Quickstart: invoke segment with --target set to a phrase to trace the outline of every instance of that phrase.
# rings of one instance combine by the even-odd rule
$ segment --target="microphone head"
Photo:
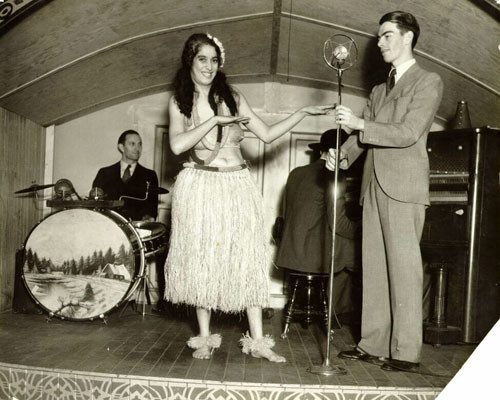
[[[338,71],[344,71],[353,66],[357,59],[358,50],[356,44],[352,38],[343,34],[334,34],[325,41],[323,48],[323,56],[324,60],[329,67]]]
[[[346,47],[342,45],[338,45],[334,50],[333,53],[334,57],[338,60],[344,60],[349,56],[349,52]]]

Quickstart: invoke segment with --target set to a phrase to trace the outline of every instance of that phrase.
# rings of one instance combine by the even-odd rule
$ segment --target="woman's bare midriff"
[[[236,166],[245,163],[239,147],[222,147],[219,151],[217,156],[208,166],[221,167],[227,167]],[[196,149],[195,151],[197,156],[202,159],[205,159],[209,157],[211,153],[211,150],[201,149]],[[194,161],[191,158],[190,161]]]

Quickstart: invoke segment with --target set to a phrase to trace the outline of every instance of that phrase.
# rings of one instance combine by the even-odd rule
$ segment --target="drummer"
[[[147,187],[158,188],[158,178],[156,172],[143,166],[138,162],[142,152],[142,141],[138,132],[134,130],[126,130],[120,136],[118,140],[117,148],[121,155],[121,160],[114,164],[100,169],[97,174],[93,182],[93,191],[97,188],[103,189],[105,195],[104,200],[118,200],[122,196],[127,196],[144,199]],[[125,198],[125,205],[119,211],[123,216],[133,221],[154,221],[158,214],[158,192],[153,190],[147,190],[147,199],[143,200],[136,200]]]

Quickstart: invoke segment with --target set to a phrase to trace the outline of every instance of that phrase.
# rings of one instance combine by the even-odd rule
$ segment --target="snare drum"
[[[157,222],[139,221],[135,221],[131,223],[133,224],[142,240],[144,246],[145,256],[149,257],[157,253],[164,252],[166,249],[168,241],[167,234],[167,228],[163,223]]]
[[[23,279],[29,293],[38,304],[52,316],[73,320],[90,320],[100,318],[118,307],[130,297],[140,282],[137,278],[143,275],[145,266],[145,256],[141,240],[135,228],[121,215],[111,210],[96,210],[77,208],[60,211],[50,215],[34,227],[25,241],[24,250]]]

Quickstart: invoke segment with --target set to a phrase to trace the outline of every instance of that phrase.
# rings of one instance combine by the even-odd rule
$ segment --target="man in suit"
[[[324,167],[328,149],[336,147],[336,130],[331,129],[323,133],[319,143],[313,143],[308,146],[320,157],[311,164],[295,168],[289,175],[285,189],[284,208],[284,226],[276,261],[277,266],[296,271],[316,273],[329,273],[331,264],[333,208],[335,175]],[[353,311],[355,307],[352,297],[352,281],[351,276],[360,266],[359,248],[356,239],[360,237],[360,222],[349,219],[346,213],[346,185],[345,174],[342,170],[338,176],[335,251],[334,260],[335,274],[333,294],[334,307],[337,313],[345,313]],[[341,144],[347,137],[347,133],[341,132]]]
[[[414,16],[405,12],[396,11],[384,15],[379,21],[378,44],[384,61],[392,66],[387,83],[375,86],[371,93],[361,119],[348,108],[340,105],[335,112],[337,122],[349,132],[359,131],[358,135],[352,135],[342,147],[340,154],[340,168],[347,168],[366,148],[367,152],[364,168],[361,190],[363,212],[362,268],[363,277],[362,334],[356,350],[339,352],[341,358],[380,362],[384,370],[418,371],[422,342],[422,262],[419,244],[425,217],[425,209],[429,204],[429,163],[426,148],[427,136],[442,97],[443,86],[441,78],[436,74],[425,71],[414,61],[413,50],[419,35],[419,26]],[[327,158],[327,168],[335,169],[335,153],[330,152]]]
[[[139,164],[138,162],[142,152],[142,141],[140,135],[135,130],[127,130],[120,135],[117,146],[118,150],[121,154],[121,160],[113,165],[106,167],[100,169],[93,183],[93,188],[101,188],[104,192],[106,200],[117,200],[122,196],[129,196],[141,199],[146,196],[146,187],[158,188],[158,179],[155,171],[146,168]],[[158,213],[158,192],[148,190],[148,195],[146,200],[136,200],[125,198],[125,206],[118,211],[125,217],[134,221],[154,221]]]

